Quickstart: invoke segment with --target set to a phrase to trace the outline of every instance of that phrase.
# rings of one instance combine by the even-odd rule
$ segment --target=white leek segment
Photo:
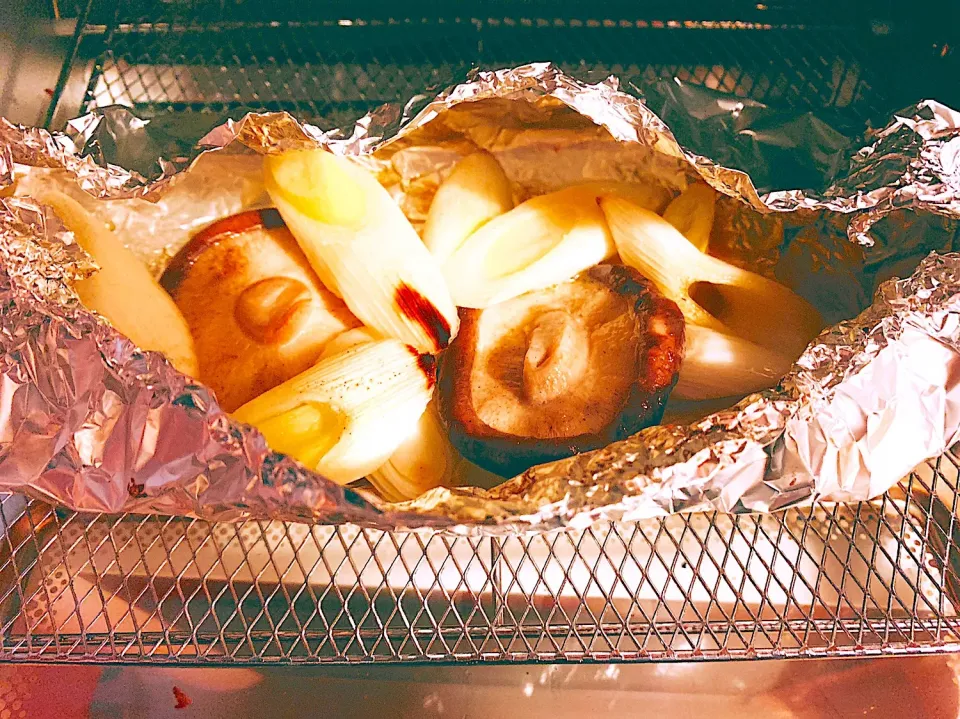
[[[52,208],[67,228],[72,231],[79,246],[95,260],[100,270],[88,278],[75,282],[73,286],[84,306],[102,315],[117,329],[142,349],[162,352],[177,370],[192,377],[198,376],[198,365],[193,342],[188,326],[172,299],[155,280],[148,270],[101,221],[92,216],[76,201],[61,192],[49,191],[40,193],[37,199]]]
[[[351,348],[363,343],[374,342],[382,338],[376,333],[366,327],[360,327],[347,330],[337,335],[324,345],[323,349],[318,359],[320,361],[341,353]]]
[[[422,352],[436,352],[444,347],[457,332],[458,317],[440,268],[396,203],[372,175],[352,162],[321,149],[289,152],[264,159],[265,185],[275,205],[323,283],[342,298],[357,318],[384,336],[396,338]]]
[[[700,252],[707,252],[715,217],[716,191],[704,183],[697,182],[691,185],[669,204],[663,213],[663,217],[685,236]]]
[[[444,265],[443,270],[457,307],[484,308],[526,293],[565,281],[615,254],[615,246],[598,205],[599,198],[610,194],[628,197],[635,202],[659,209],[669,196],[660,186],[615,182],[588,182],[532,198],[512,210],[489,221],[467,239]]]
[[[606,197],[600,201],[622,261],[638,270],[657,285],[663,294],[677,303],[689,323],[741,338],[795,358],[817,334],[822,326],[820,315],[810,304],[787,288],[773,281],[700,252],[671,224],[655,213],[615,197]]]
[[[564,281],[613,254],[614,246],[594,197],[577,189],[571,188],[531,199],[512,210],[490,221],[469,237],[447,261],[443,269],[455,303],[461,307],[484,308],[527,292]]]
[[[431,204],[423,231],[423,241],[438,262],[443,263],[474,232],[488,221],[510,210],[513,206],[512,191],[510,183],[496,159],[489,152],[481,151],[467,156],[456,165],[450,174],[439,187]]]
[[[575,184],[564,189],[576,189],[588,194],[597,199],[608,196],[615,196],[657,213],[661,213],[671,200],[673,194],[666,188],[660,184],[603,180],[594,180]]]
[[[434,406],[430,406],[423,414],[413,431],[384,464],[367,477],[370,482],[387,501],[396,502],[412,499],[431,489],[442,486],[451,487],[458,483],[459,468],[463,461],[451,444]]]
[[[410,428],[417,424],[430,399],[433,385],[433,368],[407,346],[396,340],[391,339],[360,344],[319,362],[311,368],[240,407],[233,415],[237,420],[256,426],[274,450],[287,454],[332,480],[344,484],[362,478],[382,465],[409,436]]]
[[[685,353],[677,384],[672,392],[675,398],[689,400],[704,400],[722,397],[738,397],[773,386],[789,371],[796,356],[787,355],[734,336],[723,334],[713,329],[687,324],[685,331]]]

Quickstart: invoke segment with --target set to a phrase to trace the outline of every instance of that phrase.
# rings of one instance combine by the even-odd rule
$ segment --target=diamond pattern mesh
[[[613,74],[640,92],[656,80],[675,78],[777,105],[837,113],[859,131],[865,121],[885,121],[889,112],[918,99],[925,80],[936,84],[939,100],[951,74],[947,45],[926,34],[893,33],[888,22],[841,17],[835,12],[819,12],[820,26],[802,24],[801,3],[779,3],[783,8],[733,1],[726,16],[714,2],[684,8],[694,20],[676,19],[680,9],[652,5],[641,20],[633,3],[597,2],[587,11],[583,4],[497,3],[488,12],[469,14],[470,5],[456,5],[461,15],[451,15],[450,4],[411,3],[411,14],[402,15],[405,4],[395,2],[358,19],[356,5],[335,2],[299,9],[284,0],[266,4],[200,1],[142,2],[93,2],[90,31],[83,39],[76,62],[90,78],[81,104],[63,117],[111,104],[128,105],[147,117],[166,112],[203,113],[212,122],[250,110],[287,110],[326,129],[347,126],[382,102],[403,103],[420,94],[428,95],[463,78],[472,67],[494,68],[550,60],[580,79],[595,81]]]
[[[0,504],[0,518],[7,529],[0,551],[0,659],[206,663],[268,662],[654,660],[908,653],[960,650],[956,454],[949,454],[916,470],[898,489],[875,502],[794,510],[771,516],[693,515],[545,535],[472,538],[427,532],[397,533],[264,522],[228,526],[174,518],[81,516],[11,495]],[[79,107],[63,108],[67,116],[111,104],[129,105],[145,116],[168,114],[207,126],[247,110],[287,110],[324,128],[345,126],[383,102],[402,102],[460,80],[473,65],[490,68],[548,59],[584,80],[615,74],[639,92],[660,78],[677,78],[781,106],[815,110],[857,128],[923,96],[928,82],[942,101],[952,62],[948,44],[893,34],[888,24],[836,16],[836,3],[730,3],[727,16],[707,2],[680,21],[668,2],[657,20],[639,19],[633,3],[581,3],[565,14],[557,3],[492,3],[497,13],[452,17],[439,12],[396,14],[400,4],[357,20],[343,4],[264,3],[152,0],[115,4],[96,0],[70,70],[86,73],[87,89]]]
[[[584,531],[498,537],[468,537],[429,532],[398,533],[265,522],[230,525],[172,518],[81,516],[9,495],[0,508],[7,530],[0,566],[0,659],[183,662],[328,662],[470,660],[648,660],[910,653],[960,649],[957,540],[957,456],[951,453],[919,468],[895,491],[872,503],[825,506],[763,516],[696,514],[630,524],[603,524]]]

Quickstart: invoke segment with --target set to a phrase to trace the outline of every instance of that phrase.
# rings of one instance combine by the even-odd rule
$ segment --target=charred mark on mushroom
[[[193,236],[187,244],[172,260],[160,279],[161,286],[169,293],[173,295],[199,257],[205,250],[227,238],[261,227],[269,229],[283,227],[284,223],[277,210],[270,208],[259,210],[252,210],[234,215],[215,221]]]

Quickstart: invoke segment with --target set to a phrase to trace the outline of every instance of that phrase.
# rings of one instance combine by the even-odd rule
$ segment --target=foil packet
[[[960,426],[960,255],[953,253],[960,212],[960,114],[929,100],[900,113],[883,129],[852,140],[811,116],[780,116],[756,102],[669,82],[644,99],[620,90],[615,79],[584,84],[545,63],[492,72],[479,72],[433,99],[416,97],[404,107],[383,107],[347,130],[320,130],[285,114],[251,114],[206,133],[197,149],[169,123],[141,120],[124,108],[112,108],[72,121],[64,134],[0,123],[0,490],[20,492],[79,511],[171,514],[221,521],[272,519],[321,523],[353,523],[384,529],[427,527],[473,533],[583,527],[600,520],[633,520],[684,511],[769,512],[820,500],[859,501],[884,493],[922,461],[937,456],[957,441]],[[30,198],[36,188],[52,183],[112,224],[133,250],[158,272],[191,234],[217,218],[266,203],[259,170],[265,153],[322,144],[376,172],[414,223],[421,222],[438,183],[461,156],[481,146],[496,155],[522,198],[582,180],[658,181],[678,190],[700,178],[723,194],[716,223],[728,243],[720,248],[726,259],[783,281],[816,305],[832,325],[814,341],[778,386],[725,407],[672,407],[672,420],[599,450],[542,465],[491,488],[435,489],[410,502],[390,504],[363,490],[340,487],[270,449],[257,431],[226,416],[209,389],[176,372],[161,355],[140,349],[79,303],[69,283],[97,269],[50,210]],[[807,188],[780,187],[771,149],[802,169]],[[713,148],[723,163],[701,154]]]

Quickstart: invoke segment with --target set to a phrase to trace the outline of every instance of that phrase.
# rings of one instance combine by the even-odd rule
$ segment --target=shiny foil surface
[[[466,533],[582,527],[601,519],[637,519],[687,510],[771,511],[819,500],[854,501],[881,495],[918,464],[956,443],[960,429],[960,255],[953,253],[960,212],[960,114],[929,100],[898,114],[887,127],[859,139],[847,138],[811,117],[790,118],[753,136],[743,112],[758,112],[757,103],[675,83],[643,101],[618,89],[615,79],[587,86],[546,63],[476,74],[430,101],[417,97],[404,108],[384,107],[345,130],[323,131],[283,114],[249,115],[208,132],[195,153],[183,151],[191,144],[119,107],[74,120],[64,135],[0,122],[0,485],[82,511],[176,514],[226,521],[260,518],[326,523],[354,522],[383,529],[431,526]],[[219,217],[267,203],[259,175],[262,154],[321,143],[375,171],[416,226],[423,219],[437,185],[460,157],[480,146],[494,153],[517,188],[518,199],[582,180],[658,181],[677,192],[699,176],[726,196],[718,203],[717,224],[730,240],[721,248],[724,259],[781,280],[815,304],[832,325],[814,341],[778,387],[727,404],[668,407],[668,421],[603,449],[531,469],[494,488],[436,489],[409,503],[387,504],[365,491],[339,487],[267,447],[260,433],[227,417],[209,390],[176,372],[159,354],[141,351],[100,318],[82,308],[68,283],[97,269],[51,212],[30,199],[32,189],[53,184],[105,220],[158,273],[190,235]],[[680,142],[652,107],[681,126],[697,127],[696,147],[727,148],[728,139],[696,119],[728,113],[737,136],[758,144],[741,154],[723,152],[724,166]],[[777,188],[778,172],[764,163],[763,145],[789,142],[811,188]]]

